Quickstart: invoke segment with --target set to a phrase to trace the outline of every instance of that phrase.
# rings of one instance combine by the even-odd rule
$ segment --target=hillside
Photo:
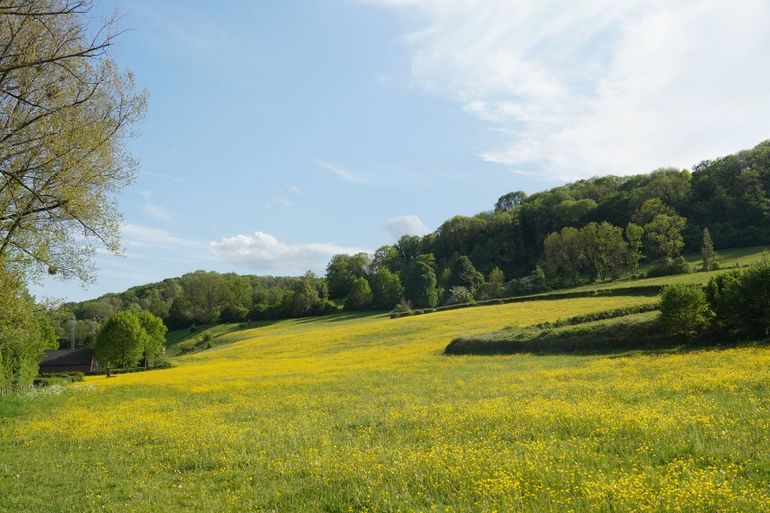
[[[459,310],[393,320],[383,315],[342,315],[282,321],[234,334],[243,339],[218,348],[175,359],[176,368],[111,378],[93,377],[56,395],[43,394],[16,404],[0,429],[0,451],[6,456],[0,471],[0,510],[50,512],[78,511],[121,511],[152,512],[184,509],[214,511],[567,511],[761,511],[770,499],[765,485],[770,467],[767,417],[770,412],[770,349],[754,348],[648,355],[449,357],[440,355],[451,338],[516,325],[524,325],[653,301],[648,297],[600,297],[521,303]]]

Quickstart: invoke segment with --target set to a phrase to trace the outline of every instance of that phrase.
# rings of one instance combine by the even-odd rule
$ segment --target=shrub
[[[682,274],[687,274],[692,272],[692,269],[689,263],[681,256],[674,259],[665,259],[653,265],[647,272],[647,277],[657,277]]]
[[[450,289],[447,299],[444,304],[449,305],[470,304],[474,303],[474,297],[472,291],[466,287],[462,286],[455,286]]]
[[[758,263],[744,270],[738,270],[716,276],[711,279],[707,285],[706,292],[709,305],[715,314],[714,327],[719,330],[747,337],[765,337],[770,335],[770,260],[764,259]]]
[[[660,320],[664,329],[670,334],[682,337],[684,339],[689,339],[703,329],[708,323],[711,312],[710,312],[704,291],[699,286],[678,284],[665,287],[662,292],[659,306],[660,312]]]

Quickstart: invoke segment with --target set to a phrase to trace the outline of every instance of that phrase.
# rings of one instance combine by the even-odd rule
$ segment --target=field
[[[588,512],[641,511],[745,512],[770,510],[770,370],[770,349],[750,348],[651,355],[449,357],[440,353],[456,335],[484,332],[514,324],[524,325],[651,301],[650,297],[598,297],[521,303],[467,309],[393,320],[381,315],[346,315],[280,322],[237,333],[240,341],[175,359],[176,368],[111,378],[93,377],[82,383],[0,403],[0,512],[319,511],[457,511]]]

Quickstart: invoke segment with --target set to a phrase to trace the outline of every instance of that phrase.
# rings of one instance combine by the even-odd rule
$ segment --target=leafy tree
[[[221,307],[225,305],[226,299],[225,278],[220,274],[215,272],[197,271],[183,276],[182,281],[184,292],[191,306],[192,314],[193,319],[197,322],[206,324],[215,322],[218,318]]]
[[[505,277],[503,272],[500,268],[496,267],[490,271],[488,277],[487,288],[487,292],[490,297],[495,298],[502,297],[505,293]]]
[[[316,285],[316,275],[309,270],[302,278],[295,283],[292,289],[293,294],[290,297],[289,312],[291,316],[300,317],[312,315],[314,310],[318,309],[323,302]]]
[[[590,223],[583,227],[580,231],[586,262],[592,269],[592,273],[595,278],[603,279],[608,275],[619,276],[626,267],[628,260],[628,245],[624,238],[622,229],[605,222],[600,223]]]
[[[47,317],[36,313],[36,306],[26,291],[19,279],[0,270],[0,342],[0,394],[26,389],[31,386],[32,382],[38,371],[38,364],[46,349],[53,349],[58,346],[53,329]]]
[[[660,305],[660,319],[667,332],[685,339],[690,339],[707,325],[710,316],[710,312],[703,289],[699,286],[693,285],[676,284],[665,287],[661,294]]]
[[[474,296],[472,291],[465,287],[461,286],[455,286],[450,289],[449,293],[445,302],[446,305],[467,304],[474,303],[475,301]]]
[[[436,288],[436,277],[432,266],[426,260],[417,260],[407,267],[404,278],[404,292],[407,300],[411,301],[416,307],[432,307],[436,306],[438,299]]]
[[[390,271],[387,267],[383,267],[371,277],[371,283],[373,299],[372,303],[375,308],[388,309],[392,309],[403,298],[404,290],[399,275]]]
[[[362,277],[360,278],[355,278],[345,301],[345,308],[349,310],[364,310],[370,306],[372,301],[372,290],[367,279]]]
[[[99,334],[94,348],[98,359],[103,362],[119,365],[124,368],[134,367],[142,357],[148,344],[147,340],[148,336],[143,327],[136,313],[128,311],[120,311],[107,320]]]
[[[516,191],[505,194],[498,199],[495,205],[495,211],[510,211],[521,205],[527,197],[527,194],[523,191]]]
[[[168,330],[161,319],[148,311],[139,311],[136,315],[145,333],[142,359],[145,367],[155,364],[165,349],[165,336]]]
[[[543,261],[547,274],[569,285],[575,285],[578,281],[581,271],[585,264],[586,258],[579,230],[571,227],[566,227],[560,231],[549,234],[544,241]]]
[[[636,271],[643,256],[642,250],[643,248],[643,242],[644,228],[634,223],[628,223],[625,232],[625,236],[629,246],[628,255],[628,266],[632,271]]]
[[[347,296],[355,279],[365,277],[367,273],[367,269],[370,263],[369,257],[365,252],[354,255],[338,254],[333,257],[329,263],[326,270],[326,280],[328,287],[329,296],[333,298],[343,298]]]
[[[714,265],[716,257],[716,253],[714,247],[708,228],[706,227],[703,231],[703,236],[701,249],[702,263],[702,267],[703,271],[710,271]]]
[[[684,241],[682,235],[682,231],[687,223],[684,217],[674,215],[659,214],[649,223],[644,226],[646,242],[649,246],[648,255],[654,257],[664,257],[670,259],[680,255],[684,246]]]
[[[483,275],[477,271],[473,264],[467,256],[462,255],[456,259],[452,267],[451,276],[449,282],[450,287],[462,286],[469,290],[474,295],[484,281]]]
[[[676,212],[659,198],[657,197],[645,200],[632,217],[632,222],[639,225],[644,225],[653,221],[658,215],[675,216]]]
[[[132,74],[121,71],[108,55],[116,34],[114,18],[100,27],[89,26],[91,3],[83,1],[49,0],[30,0],[22,2],[4,2],[0,36],[0,123],[3,128],[0,149],[0,258],[17,273],[36,274],[47,272],[66,278],[76,277],[87,282],[94,275],[90,260],[99,245],[113,252],[119,251],[119,218],[114,201],[115,194],[133,180],[136,164],[124,151],[124,143],[133,125],[145,111],[146,95],[135,93]],[[87,36],[96,33],[94,40]]]
[[[392,272],[398,272],[401,268],[401,263],[398,250],[395,246],[389,245],[385,245],[376,250],[369,266],[369,274],[375,274],[381,269],[385,268]]]

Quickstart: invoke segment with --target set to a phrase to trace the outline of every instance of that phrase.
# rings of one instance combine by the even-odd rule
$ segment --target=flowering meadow
[[[0,512],[346,512],[350,511],[607,512],[770,512],[770,349],[756,347],[671,353],[576,356],[443,356],[442,351],[453,337],[650,302],[649,297],[598,297],[521,303],[465,309],[391,320],[382,315],[344,315],[278,322],[238,333],[239,341],[174,360],[175,368],[113,377],[89,377],[85,382],[9,400],[0,411]]]

